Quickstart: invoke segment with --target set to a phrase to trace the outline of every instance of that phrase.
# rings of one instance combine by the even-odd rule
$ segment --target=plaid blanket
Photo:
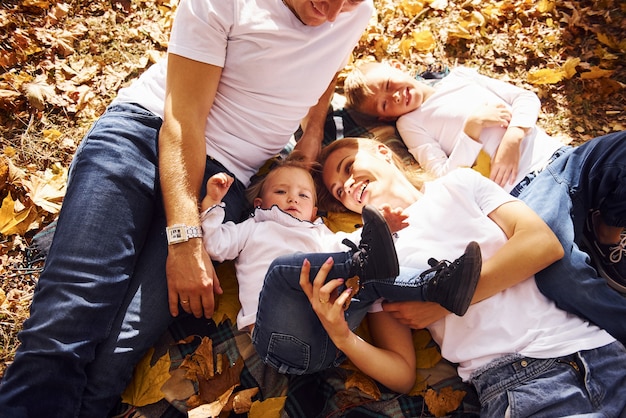
[[[361,417],[395,418],[404,417],[430,417],[436,415],[430,411],[423,396],[408,396],[391,392],[379,385],[380,397],[377,401],[354,387],[346,388],[348,377],[355,371],[340,367],[309,375],[295,376],[288,376],[280,374],[273,368],[265,366],[254,350],[249,335],[240,331],[227,319],[217,325],[212,321],[189,318],[176,322],[158,345],[154,357],[159,357],[168,349],[171,361],[171,370],[178,368],[183,358],[198,348],[199,340],[186,344],[174,344],[192,335],[209,336],[213,342],[214,353],[225,354],[232,364],[241,356],[245,365],[240,376],[240,385],[236,390],[258,387],[260,391],[254,400],[264,400],[276,397],[287,396],[280,417],[300,418]],[[452,417],[479,417],[479,403],[475,392],[472,387],[464,383],[454,374],[453,369],[445,360],[441,360],[432,370],[431,376],[436,380],[430,387],[436,391],[446,388],[467,392],[461,404],[457,409],[445,416]],[[161,400],[159,403],[136,409],[140,416],[145,417],[178,418],[187,417],[185,402]],[[239,415],[231,412],[230,417],[241,417],[247,415]],[[438,374],[443,374],[443,378],[439,379]]]

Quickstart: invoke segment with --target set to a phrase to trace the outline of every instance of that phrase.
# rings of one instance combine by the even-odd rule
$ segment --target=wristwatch
[[[182,224],[177,224],[167,227],[166,228],[166,233],[168,244],[169,245],[185,242],[192,238],[202,238],[202,232],[201,227],[197,226],[189,226]]]

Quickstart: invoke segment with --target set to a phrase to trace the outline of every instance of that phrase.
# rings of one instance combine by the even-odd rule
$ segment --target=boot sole
[[[362,216],[364,224],[370,223],[378,227],[382,227],[387,233],[382,238],[385,242],[381,243],[383,252],[382,256],[386,260],[394,260],[393,266],[388,270],[383,271],[375,270],[375,276],[382,279],[395,277],[399,275],[399,267],[397,254],[391,231],[390,230],[386,221],[378,209],[370,205],[363,206]],[[381,264],[386,266],[390,263],[386,262]]]
[[[467,279],[460,281],[457,295],[459,296],[460,300],[455,305],[454,313],[459,316],[463,316],[467,311],[469,307],[479,280],[482,267],[482,257],[479,244],[473,241],[467,245],[464,256],[463,271],[462,277]]]

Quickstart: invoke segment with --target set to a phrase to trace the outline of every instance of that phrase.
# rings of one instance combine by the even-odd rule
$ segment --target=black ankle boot
[[[479,279],[482,265],[482,259],[479,245],[472,241],[467,246],[464,254],[453,262],[445,261],[438,261],[432,258],[428,261],[432,268],[423,272],[419,277],[423,277],[435,273],[433,277],[427,282],[425,292],[426,300],[438,303],[445,308],[459,316],[463,316],[469,307]]]
[[[380,211],[370,205],[366,205],[362,210],[363,225],[360,243],[358,247],[347,239],[342,242],[353,249],[354,252],[352,256],[352,267],[350,272],[352,276],[358,277],[358,288],[353,296],[355,296],[362,285],[367,282],[374,279],[380,279],[395,278],[399,273],[399,267],[398,260],[392,235],[386,222]]]

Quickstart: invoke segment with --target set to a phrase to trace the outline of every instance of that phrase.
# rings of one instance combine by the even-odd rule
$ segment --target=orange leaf
[[[455,410],[459,407],[466,394],[466,391],[454,390],[449,386],[446,386],[438,393],[432,389],[429,389],[424,396],[424,400],[427,405],[430,412],[437,417],[442,417]]]

